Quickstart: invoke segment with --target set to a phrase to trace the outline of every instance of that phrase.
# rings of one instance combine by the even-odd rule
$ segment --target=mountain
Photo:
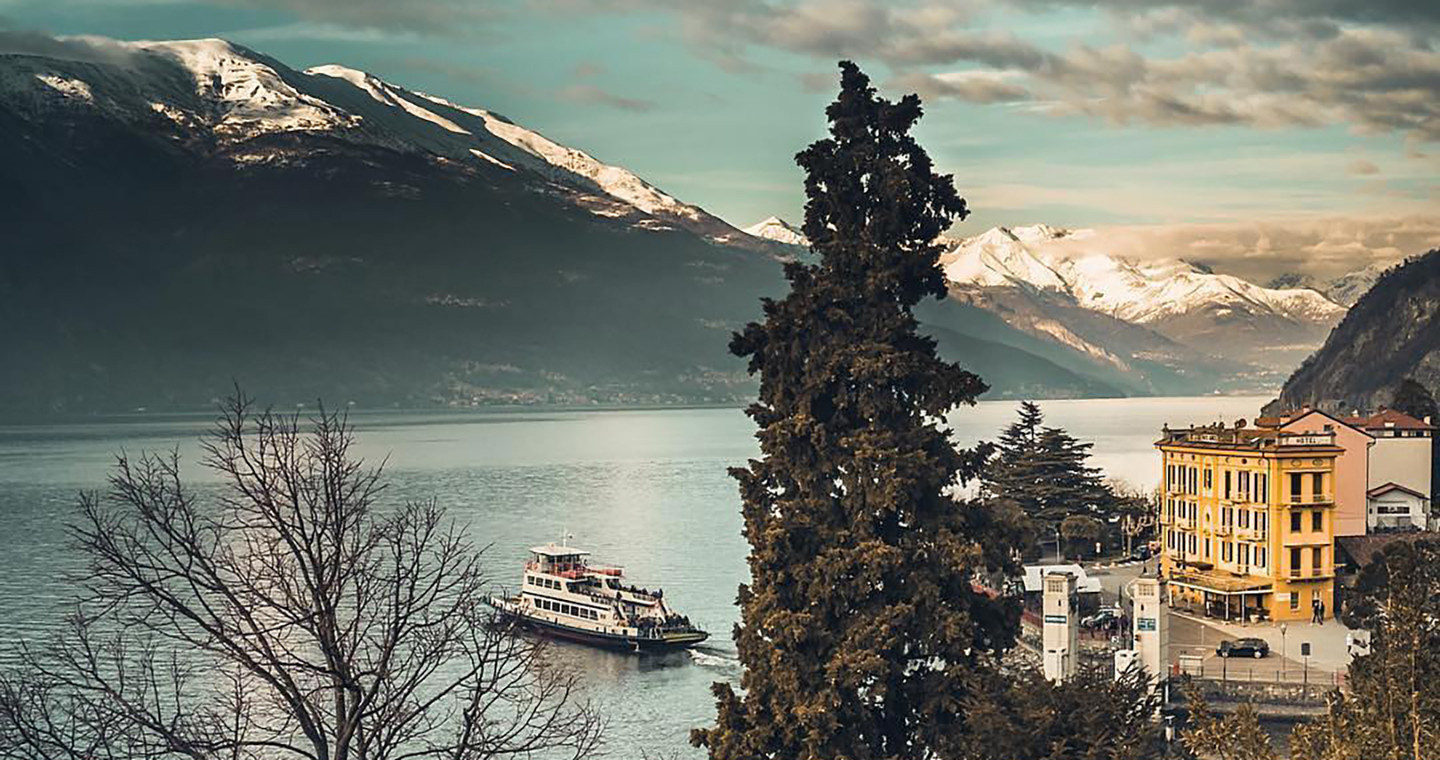
[[[1284,385],[1276,401],[1267,406],[1267,414],[1308,405],[1328,409],[1373,409],[1390,402],[1398,383],[1410,376],[1433,390],[1440,390],[1440,250],[1433,250],[1383,272],[1373,286],[1360,297],[1318,351],[1298,368]]]
[[[1386,270],[1395,264],[1376,263],[1359,270],[1351,272],[1329,281],[1321,289],[1330,299],[1347,307],[1353,306],[1367,292],[1372,288]]]
[[[122,44],[102,58],[0,55],[0,227],[7,237],[0,272],[0,408],[2,413],[204,407],[238,381],[276,402],[351,401],[364,406],[500,403],[647,403],[735,401],[753,393],[743,366],[725,351],[730,332],[758,313],[757,298],[783,288],[772,249],[693,205],[682,203],[628,171],[557,144],[488,110],[463,108],[339,66],[297,71],[259,53],[218,40]]]
[[[0,418],[55,413],[204,409],[238,383],[278,405],[326,400],[361,407],[554,403],[732,403],[753,397],[753,381],[726,348],[732,331],[760,314],[759,298],[784,292],[779,263],[796,257],[783,221],[748,234],[626,170],[559,143],[489,110],[464,106],[338,65],[297,71],[263,54],[220,40],[104,44],[70,40],[46,55],[0,54],[0,401]],[[952,329],[978,323],[958,303],[944,302],[935,313],[942,351],[985,375],[995,396],[1116,395],[1135,391],[1015,345]]]
[[[786,245],[800,247],[808,247],[809,243],[800,229],[775,216],[771,216],[762,221],[743,229],[745,233],[755,237],[780,243]]]
[[[1268,288],[1179,259],[1132,261],[1104,252],[1104,241],[1089,231],[1037,226],[995,229],[958,242],[941,260],[954,297],[1002,315],[1011,326],[1064,345],[1123,372],[1137,372],[1160,393],[1173,387],[1177,378],[1189,383],[1193,389],[1226,390],[1253,389],[1274,382],[1312,350],[1346,310],[1310,288]]]

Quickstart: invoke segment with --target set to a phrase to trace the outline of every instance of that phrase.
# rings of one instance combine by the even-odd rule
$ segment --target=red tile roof
[[[1343,420],[1348,424],[1371,430],[1383,429],[1434,430],[1435,426],[1393,409],[1383,409],[1377,413],[1366,417],[1350,417]]]
[[[1391,482],[1367,491],[1367,496],[1372,497],[1376,497],[1395,490],[1423,499],[1429,499],[1428,494],[1423,494],[1404,486]]]

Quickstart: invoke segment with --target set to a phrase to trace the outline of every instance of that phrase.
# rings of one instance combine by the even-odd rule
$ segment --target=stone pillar
[[[1043,667],[1045,677],[1056,684],[1063,683],[1073,677],[1077,671],[1079,651],[1078,642],[1078,625],[1076,605],[1076,579],[1072,574],[1061,572],[1050,572],[1044,576],[1043,601]]]
[[[1166,677],[1168,665],[1168,610],[1165,604],[1165,581],[1160,577],[1141,576],[1130,585],[1133,605],[1132,623],[1135,649],[1139,652],[1139,662],[1156,685]]]

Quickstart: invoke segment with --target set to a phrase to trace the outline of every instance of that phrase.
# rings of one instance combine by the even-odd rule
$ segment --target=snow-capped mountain
[[[1347,307],[1354,306],[1359,299],[1372,288],[1386,270],[1397,265],[1393,263],[1376,263],[1346,274],[1326,282],[1322,289],[1330,299]]]
[[[1171,351],[1163,363],[1179,370],[1194,362],[1194,353],[1240,363],[1230,374],[1246,375],[1245,364],[1259,369],[1272,382],[1314,350],[1343,315],[1346,308],[1311,288],[1269,288],[1178,259],[1129,260],[1106,253],[1104,237],[1088,230],[1069,230],[1039,225],[1013,228],[998,227],[959,242],[940,260],[955,297],[1005,316],[1014,325],[1120,367],[1131,367],[1136,359]],[[1164,350],[1156,340],[1172,344]],[[1137,329],[1119,330],[1119,323]]]
[[[1070,296],[1079,305],[1138,325],[1160,322],[1205,309],[1218,316],[1241,313],[1290,321],[1323,323],[1337,321],[1346,310],[1311,288],[1269,289],[1230,275],[1213,273],[1177,258],[1129,262],[1092,248],[1093,233],[1087,230],[1072,231],[1038,225],[1012,228],[998,227],[963,241],[945,256],[942,263],[948,280],[958,285],[1023,287]]]
[[[742,230],[752,236],[788,245],[802,247],[808,247],[809,243],[801,230],[782,219],[776,216],[771,216]]]
[[[681,227],[720,243],[745,246],[750,239],[719,218],[671,196],[626,169],[603,162],[580,150],[562,145],[491,111],[455,104],[443,98],[406,89],[366,73],[339,65],[325,65],[298,72],[264,55],[221,39],[109,43],[112,65],[38,57],[11,57],[0,81],[0,99],[25,102],[36,114],[93,110],[134,125],[171,131],[178,142],[208,145],[238,164],[292,159],[277,138],[318,134],[354,145],[408,151],[459,165],[525,173],[541,192],[563,192],[594,214],[626,220],[639,228]]]

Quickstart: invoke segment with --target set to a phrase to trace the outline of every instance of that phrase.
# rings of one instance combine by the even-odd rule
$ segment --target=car
[[[1130,554],[1130,560],[1139,560],[1141,561],[1150,559],[1152,553],[1148,545],[1142,545],[1135,548]]]
[[[1095,629],[1104,628],[1108,626],[1119,619],[1119,611],[1112,607],[1103,607],[1094,614],[1081,618],[1080,622],[1080,626],[1087,629]]]
[[[1240,639],[1222,641],[1217,648],[1217,654],[1222,657],[1245,657],[1262,658],[1268,656],[1270,650],[1268,642],[1259,638],[1238,638]]]

